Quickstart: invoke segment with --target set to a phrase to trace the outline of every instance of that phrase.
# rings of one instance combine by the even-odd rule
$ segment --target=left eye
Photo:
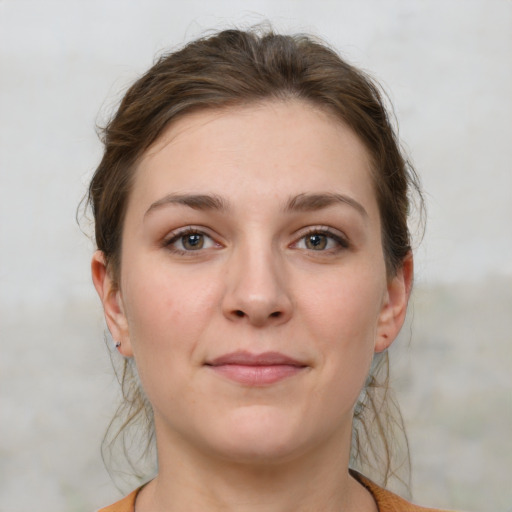
[[[295,245],[296,248],[317,251],[325,251],[331,249],[347,248],[348,244],[340,237],[330,233],[320,232],[311,232],[301,238]]]
[[[167,246],[179,251],[196,251],[213,247],[215,243],[212,238],[201,232],[189,232],[178,234],[166,243]]]

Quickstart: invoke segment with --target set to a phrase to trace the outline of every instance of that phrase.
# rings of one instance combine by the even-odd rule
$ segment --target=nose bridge
[[[277,324],[285,321],[290,317],[292,304],[286,284],[283,256],[270,240],[254,236],[249,239],[244,240],[234,248],[228,263],[228,278],[223,308],[226,316],[233,320],[244,320],[256,326],[262,326],[268,323]]]

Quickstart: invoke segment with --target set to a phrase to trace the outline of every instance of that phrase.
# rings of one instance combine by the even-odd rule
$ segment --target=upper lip
[[[213,366],[232,365],[255,366],[289,365],[290,366],[305,367],[307,364],[278,352],[266,352],[255,354],[245,351],[238,351],[222,355],[206,362],[206,365]]]

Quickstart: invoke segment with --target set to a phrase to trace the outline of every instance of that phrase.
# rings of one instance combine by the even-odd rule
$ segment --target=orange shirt
[[[358,473],[351,471],[351,473],[372,495],[378,507],[379,512],[444,512],[437,509],[426,508],[411,504],[397,495],[377,485]],[[108,507],[99,510],[98,512],[134,512],[135,508],[135,502],[138,490],[136,490],[120,501]]]

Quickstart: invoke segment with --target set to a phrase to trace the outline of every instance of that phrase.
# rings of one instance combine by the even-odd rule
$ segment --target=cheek
[[[124,292],[126,296],[126,313],[128,321],[130,341],[132,345],[138,373],[144,391],[156,412],[162,412],[159,408],[164,407],[165,414],[178,417],[182,415],[180,398],[188,395],[189,387],[194,380],[194,362],[199,361],[198,347],[201,334],[211,313],[207,306],[211,303],[211,289],[202,289],[200,293],[187,279],[162,279],[162,273],[145,270],[143,280],[126,278]]]
[[[375,334],[386,288],[385,281],[385,273],[380,274],[371,271],[369,267],[363,268],[342,270],[335,274],[328,275],[313,287],[299,291],[299,295],[302,299],[304,313],[308,315],[318,330],[326,333],[325,339],[331,339],[335,336],[346,342]]]
[[[315,341],[323,367],[325,379],[332,384],[325,388],[343,394],[350,393],[355,401],[366,378],[373,357],[379,319],[385,287],[385,278],[381,278],[379,274],[373,273],[368,268],[358,272],[354,269],[350,272],[341,272],[327,280],[312,293],[307,294],[302,290],[302,295],[310,297],[303,305],[301,311],[308,334]]]
[[[373,357],[378,319],[382,294],[376,292],[376,279],[368,271],[360,274],[354,272],[340,273],[323,282],[313,293],[302,290],[302,297],[308,297],[307,301],[303,300],[299,312],[306,337],[314,343],[318,370],[313,399],[309,406],[309,413],[303,424],[303,428],[307,431],[320,428],[317,424],[319,416],[323,418],[323,435],[343,425],[350,425],[354,407],[368,375]]]
[[[184,272],[169,272],[165,265],[147,264],[138,266],[133,265],[126,274],[123,283],[123,300],[128,323],[130,340],[142,380],[147,368],[150,372],[166,371],[173,367],[172,375],[186,371],[188,360],[193,360],[200,337],[215,310],[215,296],[218,292],[209,280],[198,280]]]

